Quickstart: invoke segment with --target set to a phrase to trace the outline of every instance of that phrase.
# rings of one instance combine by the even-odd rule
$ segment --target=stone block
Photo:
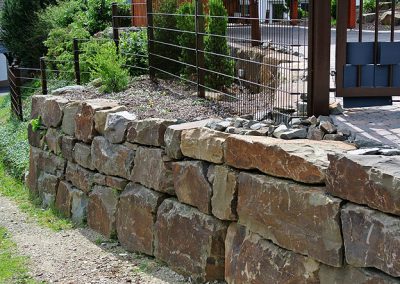
[[[110,176],[99,174],[98,173],[94,175],[94,181],[96,184],[105,186],[118,190],[123,191],[128,184],[129,183],[126,179]]]
[[[38,170],[41,172],[45,172],[56,176],[60,178],[61,178],[65,175],[66,160],[60,157],[49,152],[44,151],[37,148],[32,148],[34,152],[37,152],[33,155],[38,159],[36,161]]]
[[[373,267],[395,277],[399,277],[400,275],[400,218],[395,217],[364,207],[352,204],[348,204],[342,210],[341,217],[346,259],[347,263],[356,267]]]
[[[167,128],[164,135],[165,147],[166,154],[171,158],[178,160],[184,158],[180,148],[182,131],[185,130],[193,129],[197,128],[204,127],[212,120],[210,119],[206,119],[208,120],[204,120],[193,122],[185,123],[172,125]]]
[[[250,230],[270,240],[281,247],[313,258],[323,263],[337,267],[342,266],[343,252],[343,240],[341,235],[340,216],[340,210],[341,200],[325,194],[323,187],[314,187],[302,185],[291,181],[278,179],[262,175],[258,175],[242,172],[239,176],[238,203],[237,209],[239,218],[239,223],[246,226]]]
[[[76,164],[69,162],[68,163],[66,170],[66,180],[71,182],[74,186],[83,191],[86,193],[90,192],[94,184],[94,179],[95,173],[80,166]]]
[[[34,147],[41,148],[43,148],[45,131],[41,130],[39,130],[33,131],[32,126],[30,123],[28,126],[28,140],[30,145]]]
[[[60,181],[59,185],[58,186],[55,204],[55,206],[65,217],[69,218],[71,217],[72,201],[72,194],[75,189],[73,188],[72,184],[69,183],[65,181]]]
[[[391,277],[383,273],[381,273],[375,270],[359,268],[352,267],[347,265],[341,268],[336,268],[324,265],[322,265],[319,273],[320,283],[327,284],[396,284],[400,283],[400,280]]]
[[[137,118],[135,114],[125,111],[120,112],[112,113],[107,115],[106,123],[104,130],[104,135],[107,140],[112,143],[117,144],[125,142],[126,138],[127,130],[128,126]]]
[[[237,206],[238,184],[238,172],[225,166],[219,165],[214,167],[213,195],[211,200],[212,214],[218,218],[222,220],[229,220],[233,221],[237,220]]]
[[[45,137],[45,141],[47,146],[50,151],[56,155],[57,155],[61,154],[62,144],[62,133],[58,129],[52,128],[48,128]]]
[[[104,135],[105,126],[108,114],[124,111],[125,111],[128,109],[124,106],[114,106],[114,107],[97,111],[96,112],[94,116],[95,128],[95,129],[99,134]]]
[[[34,147],[30,147],[29,164],[29,168],[28,173],[25,180],[25,183],[31,194],[35,196],[39,195],[38,188],[38,179],[40,174],[40,170],[38,166],[38,162],[40,154],[40,149]]]
[[[98,135],[98,132],[95,127],[95,113],[102,110],[107,110],[118,106],[117,102],[104,99],[95,99],[91,100],[87,100],[80,105],[79,109],[75,117],[75,137],[80,140],[86,143],[90,143],[94,137]]]
[[[99,136],[93,140],[91,152],[93,166],[100,172],[107,175],[121,177],[125,179],[129,179],[134,162],[135,156],[135,151],[123,145],[116,144],[112,144],[103,137]]]
[[[72,193],[71,219],[75,224],[80,225],[85,223],[87,219],[87,209],[89,200],[87,195],[82,191],[78,190],[74,190]]]
[[[132,181],[139,183],[147,187],[157,191],[167,193],[171,195],[175,195],[173,180],[172,166],[162,149],[149,148],[143,147],[139,147],[136,154],[134,165],[131,178]]]
[[[330,164],[327,173],[327,191],[333,195],[359,204],[363,204],[381,211],[397,215],[400,215],[400,156],[389,157],[377,156],[350,155],[329,155]]]
[[[225,252],[224,243],[227,227],[225,223],[211,216],[201,213],[196,209],[187,205],[182,204],[173,199],[167,199],[160,205],[157,215],[157,219],[155,227],[155,242],[154,253],[155,257],[167,263],[169,267],[181,274],[186,276],[190,276],[194,281],[203,282],[224,279],[224,258]]]
[[[244,227],[233,222],[229,227],[225,243],[225,279],[228,284],[255,283],[320,283],[318,275],[320,264],[311,258],[285,250],[262,238],[258,235],[249,231]]]
[[[60,126],[62,122],[63,116],[63,110],[65,106],[69,101],[68,99],[60,97],[48,96],[47,97],[44,101],[42,107],[41,105],[40,112],[41,116],[43,125],[47,127],[52,127],[56,128]]]
[[[118,238],[123,248],[132,252],[140,252],[149,255],[153,255],[154,231],[154,226],[156,219],[157,209],[165,198],[164,194],[148,189],[141,185],[130,183],[125,190],[120,196],[117,212],[116,223]]]
[[[89,200],[87,212],[87,219],[89,227],[94,230],[100,233],[107,238],[112,238],[116,236],[116,214],[118,199],[118,195],[117,191],[107,187],[99,186],[95,186],[93,190],[89,196]]]
[[[303,183],[316,184],[323,184],[325,181],[325,172],[329,164],[327,154],[343,153],[356,147],[342,142],[334,141],[291,140],[283,140],[265,137],[247,136],[232,135],[226,141],[226,163],[230,166],[241,169],[255,169],[272,176],[292,179]]]
[[[202,212],[206,214],[211,214],[211,198],[213,194],[212,187],[207,178],[209,164],[201,161],[184,161],[182,162],[176,162],[172,164],[173,174],[174,186],[177,197],[180,202],[194,206]]]
[[[41,117],[41,109],[43,108],[44,102],[49,96],[47,95],[34,95],[33,97],[32,95],[31,113],[31,119],[37,119],[40,115]]]
[[[60,181],[58,177],[47,173],[43,173],[39,176],[38,181],[38,188],[39,196],[42,202],[42,206],[45,208],[52,206],[55,202],[58,186]]]
[[[184,156],[196,159],[203,160],[217,164],[220,164],[224,162],[224,147],[226,139],[230,136],[228,134],[206,128],[195,128],[197,129],[183,130],[181,137],[181,150]]]
[[[75,134],[75,117],[77,113],[81,106],[81,102],[72,102],[65,105],[63,112],[64,110],[64,116],[63,116],[61,128],[63,132],[64,133],[70,136],[74,136]]]
[[[95,170],[95,168],[93,164],[91,152],[91,145],[86,144],[82,143],[76,143],[74,149],[73,156],[76,163],[83,167],[91,170]]]
[[[160,147],[161,146],[165,146],[164,137],[166,130],[169,126],[177,123],[177,120],[169,120],[154,118],[147,119],[138,121],[132,123],[128,130],[127,137],[127,141],[133,143],[144,145]]]
[[[70,136],[63,136],[61,146],[62,146],[61,151],[63,158],[65,158],[67,161],[75,163],[74,154],[74,148],[77,141],[74,137]]]

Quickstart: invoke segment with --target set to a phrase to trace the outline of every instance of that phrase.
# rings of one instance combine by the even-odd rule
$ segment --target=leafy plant
[[[195,32],[195,5],[193,1],[185,2],[186,3],[181,4],[177,11],[178,16],[177,17],[177,28],[182,31],[187,31],[185,32],[181,32],[178,36],[179,45],[182,47],[180,58],[179,58],[181,62],[192,65],[196,66],[196,53],[192,50],[185,49],[185,47],[194,49],[196,46],[196,38],[195,34],[187,32]],[[196,71],[194,67],[188,66],[182,66],[184,77],[190,78]]]
[[[31,123],[33,132],[35,132],[39,130],[40,130],[42,124],[41,121],[41,116],[37,117],[39,118],[33,119],[32,118]]]
[[[101,79],[103,85],[101,89],[102,92],[118,92],[124,90],[127,86],[129,82],[129,75],[128,71],[122,66],[126,65],[126,57],[120,54],[117,54],[117,50],[113,42],[107,42],[102,44],[97,42],[98,48],[98,52],[92,57],[87,59],[91,73],[92,79],[99,78]]]
[[[375,11],[376,5],[376,1],[374,0],[364,0],[363,3],[363,11],[366,13],[370,13]]]
[[[336,20],[337,16],[337,0],[332,0],[331,3],[331,17]]]
[[[120,44],[119,46],[121,54],[125,55],[127,59],[126,61],[127,67],[131,76],[136,76],[148,73],[146,70],[148,67],[148,57],[147,30],[142,30],[137,32],[131,32],[123,33],[120,38]]]
[[[230,54],[226,38],[227,33],[228,15],[222,0],[209,0],[209,9],[210,17],[208,18],[207,33],[208,34],[205,40],[205,52],[206,50],[205,59],[206,69],[211,70],[206,73],[206,85],[211,88],[219,90],[226,86],[232,85],[233,81],[232,77],[234,74],[234,66],[232,60],[226,57],[230,55]]]
[[[112,3],[116,2],[118,4],[123,4],[127,3],[123,0],[87,0],[87,12],[88,26],[88,30],[92,35],[98,32],[103,30],[111,25],[112,21]],[[118,5],[119,14],[122,16],[126,15],[130,15],[129,6],[125,5]],[[124,24],[125,18],[118,18],[118,20]]]

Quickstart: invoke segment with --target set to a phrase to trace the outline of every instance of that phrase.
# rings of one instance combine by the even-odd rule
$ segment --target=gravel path
[[[19,253],[30,258],[30,267],[31,274],[36,280],[51,283],[66,283],[70,284],[99,283],[115,284],[126,283],[189,283],[183,277],[176,274],[166,267],[160,265],[154,259],[136,254],[127,253],[116,243],[104,242],[99,245],[101,237],[90,229],[82,228],[59,232],[55,232],[39,226],[26,215],[20,211],[16,205],[6,198],[0,196],[0,226],[4,227],[11,233],[13,241],[17,244]]]

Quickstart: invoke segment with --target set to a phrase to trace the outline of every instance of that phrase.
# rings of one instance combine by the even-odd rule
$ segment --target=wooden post
[[[80,63],[79,52],[79,43],[77,38],[74,38],[73,42],[74,54],[74,65],[75,77],[77,85],[80,85],[81,83]]]
[[[298,0],[291,0],[290,3],[290,24],[293,25],[298,25],[299,21],[298,20]]]
[[[135,19],[135,0],[132,0],[131,7],[131,26],[136,26]]]
[[[113,35],[113,39],[117,48],[117,52],[119,48],[119,29],[118,31],[119,26],[118,9],[118,4],[114,2],[113,4],[112,2],[112,21]]]
[[[205,98],[205,70],[204,72],[205,65],[204,44],[204,40],[205,24],[203,10],[203,5],[201,0],[195,0],[196,4],[195,5],[195,18],[196,40],[196,59],[197,81],[197,87],[198,97]]]
[[[354,29],[356,26],[356,0],[351,0],[348,2],[349,8],[348,8],[349,10],[347,28],[352,29]],[[362,21],[362,18],[359,20]]]
[[[47,79],[46,66],[45,59],[46,58],[42,57],[40,59],[40,65],[41,77],[42,93],[43,95],[47,95],[48,93],[47,83]]]
[[[258,2],[255,0],[250,0],[250,8],[251,26],[252,46],[259,46],[262,44],[261,41],[261,36],[260,25],[258,7]]]
[[[149,74],[150,78],[152,81],[156,80],[156,75],[154,67],[153,69],[154,63],[154,55],[153,57],[154,51],[154,34],[153,21],[153,17],[152,0],[146,0],[147,6],[147,25],[148,45],[148,52],[149,70]]]
[[[309,17],[308,64],[308,115],[310,116],[329,115],[330,78],[330,54],[331,32],[331,8],[330,1],[326,0],[310,0],[309,5]]]

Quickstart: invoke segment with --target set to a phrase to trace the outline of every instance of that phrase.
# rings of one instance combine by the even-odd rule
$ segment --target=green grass
[[[27,258],[17,255],[16,245],[11,241],[8,232],[4,228],[0,227],[0,283],[10,283],[27,284],[31,284],[38,283],[31,278],[28,274],[27,262]]]

